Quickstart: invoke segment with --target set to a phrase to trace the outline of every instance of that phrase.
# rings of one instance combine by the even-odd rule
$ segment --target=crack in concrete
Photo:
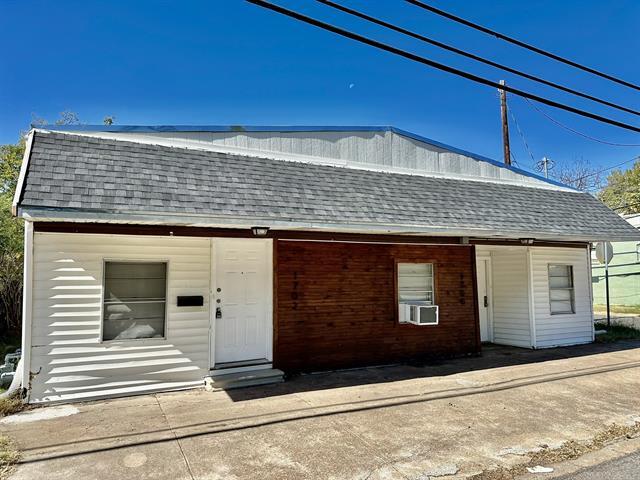
[[[183,449],[177,434],[171,425],[163,409],[160,401],[157,394],[152,395],[155,399],[162,416],[175,440],[188,472],[191,480],[196,480],[189,462]]]

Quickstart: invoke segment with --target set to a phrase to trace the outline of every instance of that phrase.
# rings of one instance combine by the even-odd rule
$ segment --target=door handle
[[[485,308],[488,307],[488,297],[486,294],[484,297],[484,306]]]
[[[218,319],[222,318],[221,306],[216,308],[216,313],[215,318]]]

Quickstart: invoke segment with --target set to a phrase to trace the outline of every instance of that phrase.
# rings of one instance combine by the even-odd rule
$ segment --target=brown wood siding
[[[276,249],[276,296],[274,365],[286,371],[304,371],[392,363],[416,358],[450,356],[480,352],[474,272],[475,255],[473,246],[450,245],[444,246],[278,241]],[[435,296],[440,311],[439,324],[435,326],[417,326],[397,323],[396,266],[398,262],[434,262]]]

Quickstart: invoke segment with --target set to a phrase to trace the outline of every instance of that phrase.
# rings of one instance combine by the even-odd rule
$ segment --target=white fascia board
[[[295,219],[276,219],[272,217],[218,217],[202,215],[181,215],[151,214],[147,212],[133,213],[123,213],[72,211],[37,208],[21,207],[19,213],[26,220],[36,222],[44,221],[51,222],[105,223],[149,225],[183,226],[217,228],[250,228],[254,226],[263,226],[280,230],[323,231],[321,232],[415,235],[470,237],[492,240],[515,240],[523,238],[533,238],[538,240],[568,242],[584,242],[603,241],[599,237],[564,235],[526,231],[500,231],[480,229],[463,229],[439,226],[356,223],[334,223],[312,222]],[[630,240],[626,238],[609,238],[608,241],[619,241]]]
[[[45,129],[37,129],[41,132],[90,137],[126,142],[212,152],[271,160],[307,163],[360,170],[435,178],[444,178],[485,183],[502,184],[508,184],[523,187],[565,191],[579,194],[583,193],[569,187],[564,187],[539,181],[523,183],[522,181],[500,178],[481,177],[463,174],[430,172],[400,167],[390,167],[374,164],[355,162],[342,159],[318,157],[306,155],[267,150],[261,150],[202,142],[197,144],[194,140],[157,137],[139,137],[127,138],[126,134],[112,133],[114,132],[49,131]]]
[[[21,165],[18,179],[12,203],[12,213],[14,216],[18,216],[17,206],[20,200],[22,193],[25,178],[28,167],[29,160],[31,155],[31,151],[33,142],[33,138],[35,130],[33,128],[28,134],[26,138],[25,150],[22,161]]]

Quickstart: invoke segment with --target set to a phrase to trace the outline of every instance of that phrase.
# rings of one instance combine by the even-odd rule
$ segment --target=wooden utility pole
[[[510,148],[508,118],[507,106],[506,91],[503,89],[499,89],[500,99],[502,126],[503,145],[504,153],[504,163],[507,165],[511,165]],[[504,80],[500,80],[500,85],[506,85],[506,82]]]

